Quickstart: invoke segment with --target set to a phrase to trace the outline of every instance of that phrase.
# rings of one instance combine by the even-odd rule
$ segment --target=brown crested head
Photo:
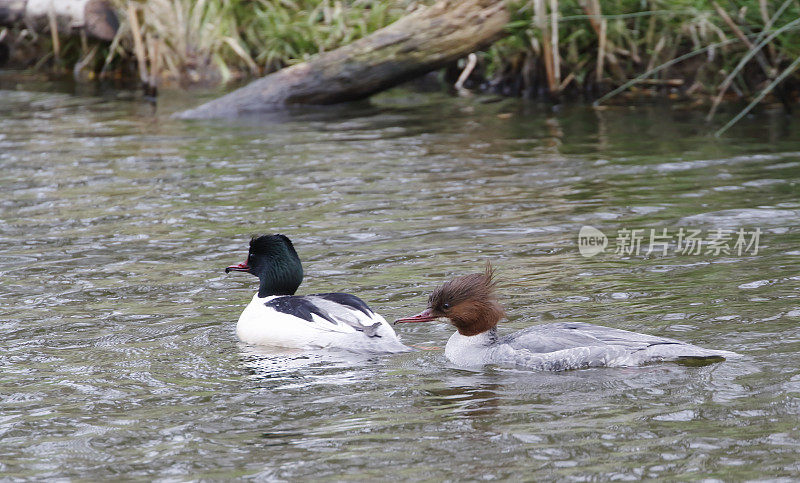
[[[473,336],[491,329],[495,327],[505,314],[497,299],[494,291],[496,284],[494,277],[494,270],[488,262],[484,273],[475,273],[457,277],[436,288],[430,296],[428,302],[428,309],[432,317],[443,317],[449,319],[461,335]]]

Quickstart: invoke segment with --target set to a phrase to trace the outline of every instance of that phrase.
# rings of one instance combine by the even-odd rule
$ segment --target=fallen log
[[[276,110],[292,105],[321,105],[358,100],[440,68],[485,46],[501,37],[510,16],[504,0],[441,0],[431,6],[418,9],[394,23],[348,45],[320,55],[312,60],[289,67],[268,75],[224,96],[192,109],[176,114],[178,118],[191,119],[225,117]]]
[[[71,33],[82,29],[91,37],[110,42],[116,34],[119,24],[118,19],[111,4],[105,0],[0,0],[0,25],[13,27],[19,25],[24,25],[32,30],[42,32],[54,24],[60,33]]]

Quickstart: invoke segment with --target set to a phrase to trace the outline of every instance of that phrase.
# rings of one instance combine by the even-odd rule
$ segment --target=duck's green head
[[[237,271],[250,273],[258,277],[260,281],[258,296],[263,297],[274,295],[293,295],[303,280],[303,271],[301,262],[289,238],[281,234],[256,236],[251,239],[249,253],[246,261],[240,264],[227,267],[224,272]]]

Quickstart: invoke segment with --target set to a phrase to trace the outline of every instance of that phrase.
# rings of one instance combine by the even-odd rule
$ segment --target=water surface
[[[710,138],[701,113],[668,106],[598,109],[569,105],[557,111],[511,99],[492,103],[399,91],[368,104],[229,122],[177,122],[138,103],[109,97],[0,90],[0,356],[0,472],[5,478],[322,479],[487,479],[792,478],[800,474],[800,299],[800,135],[795,122],[769,111],[741,123],[724,140]],[[386,356],[290,352],[242,345],[233,333],[237,317],[256,289],[255,278],[222,272],[225,266],[243,261],[250,234],[283,232],[293,239],[307,270],[302,293],[346,290],[360,295],[389,320],[421,310],[431,289],[448,277],[481,269],[488,259],[497,267],[507,316],[502,332],[553,321],[584,321],[675,338],[744,354],[744,360],[701,367],[670,365],[544,373],[511,368],[459,369],[445,361],[442,348],[453,329],[439,323],[398,326],[403,341],[427,350]],[[651,228],[676,233],[680,228],[761,230],[758,254],[614,254],[618,230]],[[611,238],[607,252],[588,259],[579,254],[576,239],[582,225],[597,227]]]

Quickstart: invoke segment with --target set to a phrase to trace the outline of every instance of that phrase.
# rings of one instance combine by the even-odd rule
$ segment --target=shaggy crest
[[[436,288],[429,298],[428,306],[433,316],[448,318],[462,335],[475,335],[495,327],[505,314],[498,302],[494,290],[497,282],[493,279],[495,272],[490,263],[487,263],[485,271],[481,273],[475,273],[457,277]]]

